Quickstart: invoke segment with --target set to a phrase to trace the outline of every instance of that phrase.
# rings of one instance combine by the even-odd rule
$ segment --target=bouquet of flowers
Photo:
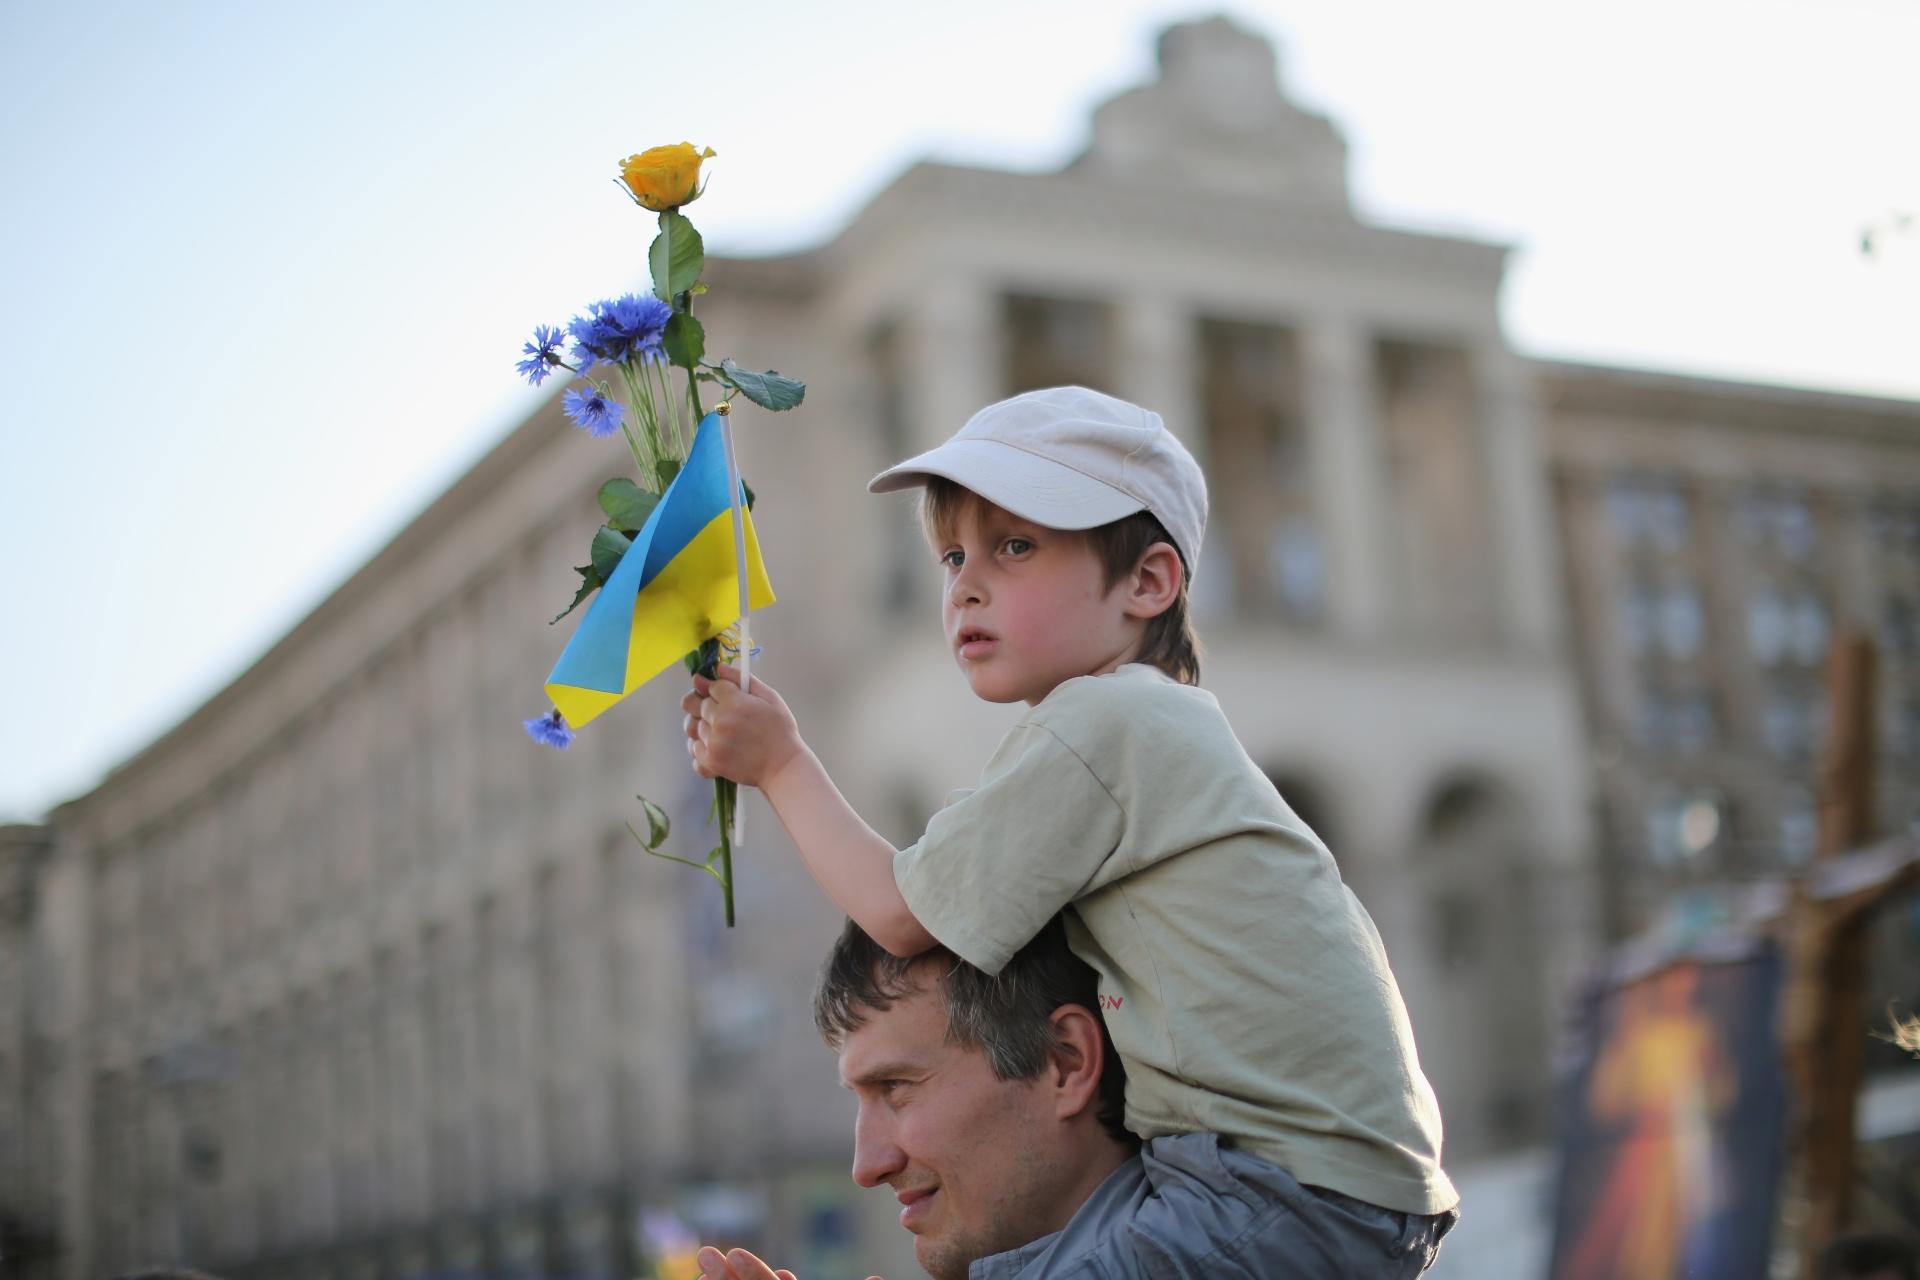
[[[738,473],[729,421],[736,396],[773,412],[793,408],[804,398],[804,384],[774,372],[750,372],[729,359],[709,362],[693,301],[705,293],[703,240],[681,209],[702,195],[701,165],[716,153],[684,143],[647,150],[622,162],[618,183],[637,205],[657,214],[658,230],[647,255],[653,292],[595,302],[565,327],[537,326],[516,368],[534,386],[561,369],[583,379],[562,399],[565,414],[591,437],[623,439],[635,473],[609,479],[597,493],[606,522],[595,530],[574,598],[553,624],[593,598],[546,685],[554,710],[524,722],[530,737],[563,750],[579,728],[680,657],[688,669],[711,676],[720,661],[738,662],[747,685],[753,652],[746,628],[750,611],[773,602],[750,517],[753,495]],[[738,835],[737,785],[717,778],[712,809],[720,840],[702,861],[663,852],[671,824],[661,807],[640,796],[648,834],[627,827],[648,854],[701,869],[721,884],[727,926],[734,925],[732,855]],[[703,407],[702,384],[717,397],[711,413]]]

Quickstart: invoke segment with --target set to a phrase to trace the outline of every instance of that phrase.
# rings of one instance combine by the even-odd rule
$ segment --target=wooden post
[[[1869,915],[1857,901],[1817,901],[1801,886],[1789,917],[1788,953],[1789,969],[1782,1013],[1787,1065],[1795,1090],[1791,1173],[1787,1184],[1789,1229],[1798,1228],[1801,1275],[1812,1276],[1818,1251],[1849,1225],[1852,1210],[1854,1117],[1867,1033],[1859,1018],[1865,991]],[[1874,654],[1871,640],[1854,632],[1835,639],[1825,672],[1830,699],[1829,734],[1820,779],[1821,823],[1818,859],[1831,859],[1870,842],[1873,834]]]

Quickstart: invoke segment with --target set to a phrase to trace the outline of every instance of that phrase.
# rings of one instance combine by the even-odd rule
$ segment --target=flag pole
[[[750,599],[745,532],[745,517],[741,496],[742,483],[730,423],[730,402],[724,400],[714,408],[719,417],[728,471],[729,494],[733,527],[740,630],[739,656],[742,692],[751,692],[751,662],[752,648],[749,625]],[[744,829],[740,806],[736,797],[732,815],[732,843],[737,846],[741,843]]]

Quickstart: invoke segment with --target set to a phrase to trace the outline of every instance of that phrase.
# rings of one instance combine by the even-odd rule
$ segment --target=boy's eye
[[[948,568],[958,568],[964,562],[964,552],[956,548],[943,552],[939,558],[939,563]]]
[[[1008,538],[1004,545],[1007,552],[1012,555],[1024,555],[1033,549],[1033,544],[1030,540],[1019,537]]]

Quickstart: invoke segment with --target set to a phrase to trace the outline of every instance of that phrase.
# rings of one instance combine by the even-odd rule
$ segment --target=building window
[[[1325,561],[1318,529],[1310,518],[1294,514],[1280,521],[1273,531],[1269,557],[1269,575],[1271,588],[1286,616],[1305,622],[1319,621],[1325,596]]]
[[[1881,613],[1881,644],[1889,655],[1909,655],[1920,649],[1920,615],[1912,598],[1898,594],[1889,594],[1883,602]]]
[[[1642,699],[1641,740],[1650,750],[1687,755],[1700,753],[1712,745],[1718,736],[1718,721],[1712,696],[1703,688],[1687,686],[1671,688],[1653,684],[1644,691]]]
[[[1799,867],[1809,862],[1817,850],[1819,831],[1818,811],[1812,794],[1804,787],[1792,787],[1783,792],[1777,822],[1777,831],[1781,860],[1789,866]]]
[[[1106,391],[1112,377],[1112,328],[1108,306],[1097,301],[1009,294],[1004,300],[1006,347],[1006,388],[1009,395],[1045,387],[1075,384]]]
[[[1614,479],[1607,489],[1605,502],[1609,524],[1617,541],[1624,547],[1635,549],[1646,548],[1669,554],[1679,554],[1689,546],[1692,536],[1692,515],[1690,497],[1677,481],[1670,478],[1640,475],[1623,475]]]
[[[1740,499],[1739,510],[1741,531],[1747,543],[1757,550],[1774,554],[1790,562],[1803,563],[1811,558],[1817,547],[1817,532],[1813,509],[1804,494],[1791,490],[1761,488],[1749,491]]]
[[[1317,518],[1297,340],[1292,330],[1277,326],[1204,319],[1200,322],[1201,394],[1213,467],[1211,479],[1219,533],[1207,547],[1225,547],[1235,600],[1243,613],[1310,626],[1321,620],[1326,590],[1325,553]]]
[[[1628,583],[1622,592],[1617,611],[1621,644],[1628,654],[1637,659],[1645,658],[1652,652],[1659,610],[1657,588],[1647,581],[1636,579]]]
[[[1817,688],[1796,684],[1779,684],[1767,691],[1763,702],[1761,716],[1762,737],[1768,752],[1780,760],[1801,761],[1812,758],[1819,745],[1824,717],[1824,698]]]
[[[1886,744],[1890,755],[1903,758],[1920,757],[1920,696],[1898,699],[1889,708],[1887,714]]]
[[[1691,582],[1676,582],[1668,585],[1660,597],[1658,630],[1662,652],[1669,658],[1676,660],[1689,660],[1700,655],[1705,639],[1705,618],[1698,590]]]
[[[1752,656],[1761,666],[1773,666],[1782,661],[1789,649],[1790,619],[1787,606],[1779,591],[1770,586],[1762,586],[1748,599],[1747,618],[1748,645]]]
[[[1824,659],[1830,632],[1827,608],[1816,592],[1806,587],[1787,589],[1769,583],[1758,588],[1748,599],[1747,620],[1749,651],[1763,668],[1792,664],[1805,667],[1816,666]]]

